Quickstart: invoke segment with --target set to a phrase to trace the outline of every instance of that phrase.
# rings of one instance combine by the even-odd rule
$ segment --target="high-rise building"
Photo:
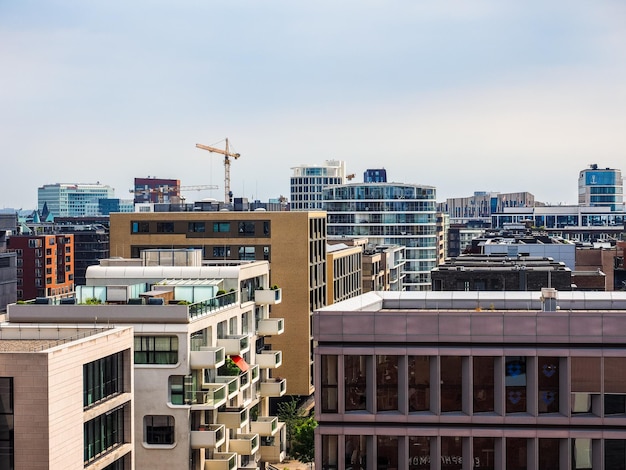
[[[499,212],[507,208],[527,207],[531,208],[535,206],[535,199],[533,194],[527,192],[505,193],[480,191],[476,191],[472,196],[467,197],[449,198],[443,203],[438,203],[438,210],[447,214],[450,216],[450,223],[459,224],[465,224],[469,222],[476,222],[480,221],[490,223],[492,214]]]
[[[194,212],[116,213],[110,215],[110,252],[112,257],[140,258],[142,250],[158,248],[200,248],[205,261],[237,262],[241,261],[266,260],[270,262],[271,285],[278,285],[285,294],[282,304],[273,306],[271,314],[284,319],[289,326],[285,334],[272,339],[272,345],[278,349],[291,352],[284,360],[280,374],[289,381],[289,394],[308,397],[313,393],[312,364],[312,349],[310,320],[313,310],[327,304],[326,233],[326,212],[285,211],[281,212],[261,211],[244,212],[228,211],[210,212],[198,211]]]
[[[99,199],[110,199],[114,198],[114,189],[108,185],[96,184],[57,184],[48,184],[38,188],[38,210],[43,211],[45,205],[47,205],[47,209],[53,217],[69,217],[94,216],[100,214]]]
[[[24,300],[54,295],[68,294],[74,290],[74,236],[70,234],[47,234],[45,235],[15,235],[10,237],[8,241],[8,248],[17,254],[17,300]]]
[[[322,191],[324,187],[331,185],[345,184],[347,176],[353,177],[353,175],[346,175],[345,165],[345,161],[327,160],[324,165],[303,165],[292,168],[293,172],[290,185],[291,189],[291,199],[290,206],[291,210],[318,210],[323,208],[323,198]]]
[[[626,334],[626,293],[557,292],[550,288],[540,292],[373,292],[322,308],[313,315],[316,372],[315,417],[318,423],[315,438],[315,468],[320,470],[391,469],[415,470],[480,468],[497,470],[582,469],[604,470],[626,468],[626,350],[623,339]]]
[[[373,246],[380,245],[400,245],[405,247],[406,261],[404,265],[404,278],[403,282],[405,290],[430,290],[430,271],[437,265],[439,247],[437,227],[435,188],[430,186],[396,183],[351,183],[329,187],[324,190],[324,202],[328,217],[328,236],[365,236]]]
[[[602,169],[596,164],[591,164],[590,168],[580,171],[578,182],[578,201],[579,205],[598,207],[608,207],[612,211],[624,211],[623,190],[623,181],[621,175],[621,170],[606,168]]]

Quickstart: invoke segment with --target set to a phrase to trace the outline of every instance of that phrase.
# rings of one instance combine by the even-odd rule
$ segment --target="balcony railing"
[[[243,455],[252,455],[259,450],[259,434],[240,434],[234,438],[229,440],[229,450],[237,453]]]
[[[217,453],[216,451],[211,459],[205,460],[205,465],[204,470],[235,470],[237,467],[237,454],[233,452],[223,452]]]
[[[207,390],[199,390],[186,392],[186,403],[191,405],[192,410],[209,410],[216,409],[226,403],[227,399],[227,388],[225,384],[210,384]]]
[[[200,449],[205,448],[214,449],[224,444],[225,440],[225,425],[205,425],[200,427],[196,430],[192,430],[190,438],[191,446],[194,449]]]
[[[190,351],[190,367],[193,369],[216,368],[221,367],[225,362],[225,347],[204,347],[196,351]]]
[[[278,288],[274,289],[263,289],[255,290],[255,302],[258,304],[266,304],[273,305],[281,303],[282,299],[282,289]]]
[[[227,408],[224,410],[218,412],[217,417],[217,421],[219,424],[223,424],[230,429],[240,429],[244,427],[248,422],[248,408]]]
[[[237,355],[241,356],[250,350],[250,346],[249,335],[230,335],[225,338],[217,338],[217,346],[224,347],[225,351],[227,355]]]
[[[284,319],[280,318],[268,318],[259,320],[257,327],[257,335],[278,335],[284,333]]]
[[[256,421],[250,421],[250,427],[251,431],[260,435],[261,436],[273,436],[278,430],[278,426],[279,422],[277,417],[271,417],[258,417]]]
[[[239,376],[215,376],[215,383],[221,383],[226,384],[228,396],[228,399],[232,399],[238,394],[240,386],[240,381]]]
[[[280,397],[286,394],[286,379],[269,379],[271,380],[261,382],[260,387],[260,395],[264,397]]]
[[[271,368],[271,369],[279,367],[282,365],[282,351],[269,351],[263,351],[260,353],[256,354],[255,362],[261,368]]]
[[[258,364],[253,364],[255,365],[251,365],[249,371],[251,379],[251,382],[254,383],[258,382],[258,381],[260,377],[260,369]]]

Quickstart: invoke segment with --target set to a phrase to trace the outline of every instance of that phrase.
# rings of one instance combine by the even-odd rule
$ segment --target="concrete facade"
[[[375,292],[321,309],[314,314],[316,379],[321,384],[316,395],[316,467],[323,469],[508,469],[614,469],[626,466],[626,381],[622,372],[626,364],[626,349],[622,340],[626,334],[626,293],[545,292],[450,292],[408,293]]]
[[[217,212],[192,212],[111,214],[110,247],[111,256],[139,258],[141,250],[152,248],[202,248],[204,261],[268,260],[270,264],[270,284],[279,286],[284,291],[284,302],[272,308],[272,314],[284,319],[288,326],[285,334],[272,340],[277,349],[292,352],[285,356],[281,373],[289,382],[289,394],[309,397],[313,392],[312,360],[310,318],[313,310],[326,304],[327,275],[326,262],[326,212],[239,212],[221,211]],[[147,230],[147,232],[134,232],[135,227]],[[172,228],[173,232],[159,232],[165,228]],[[191,231],[202,227],[204,231]]]

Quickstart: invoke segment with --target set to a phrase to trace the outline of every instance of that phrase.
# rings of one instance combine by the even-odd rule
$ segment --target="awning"
[[[230,357],[235,364],[239,367],[242,372],[246,372],[249,368],[249,366],[246,362],[241,356],[237,355],[231,355]]]

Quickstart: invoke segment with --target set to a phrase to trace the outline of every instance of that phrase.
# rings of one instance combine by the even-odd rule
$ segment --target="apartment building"
[[[134,441],[132,356],[133,340],[132,327],[110,327],[94,328],[93,324],[53,325],[3,322],[0,327],[0,468],[7,470],[87,469],[100,470],[134,470]]]
[[[321,165],[302,165],[292,168],[293,172],[290,181],[290,210],[323,210],[323,188],[330,185],[345,184],[347,176],[354,177],[354,175],[346,175],[345,161],[327,160]]]
[[[284,319],[288,326],[286,333],[273,339],[273,345],[278,349],[292,352],[284,358],[280,374],[289,381],[289,394],[307,397],[313,393],[311,316],[314,309],[326,305],[327,285],[326,252],[326,212],[273,212],[267,211],[239,212],[226,211],[212,212],[197,211],[157,213],[111,214],[110,227],[110,248],[111,256],[139,258],[142,250],[157,248],[197,248],[201,250],[203,261],[231,261],[266,260],[270,262],[270,285],[278,285],[285,294],[282,302],[272,308],[271,315]]]
[[[329,244],[327,247],[327,268],[328,272],[327,293],[328,304],[344,300],[359,295],[363,293],[364,276],[363,271],[363,245],[352,246],[340,243],[336,244]]]
[[[318,426],[316,430],[316,469],[490,469],[523,470],[618,469],[626,467],[626,379],[623,372],[626,365],[626,293],[558,292],[551,288],[536,292],[373,292],[317,310],[313,318],[317,388],[315,410]]]
[[[12,235],[8,241],[8,249],[16,253],[17,275],[17,300],[23,300],[71,293],[74,289],[74,236],[70,234],[56,234],[36,235]]]
[[[445,245],[442,229],[438,234],[435,197],[436,191],[434,187],[399,183],[352,183],[324,188],[325,207],[328,214],[328,236],[347,237],[362,236],[368,238],[372,245],[400,245],[405,247],[404,282],[404,290],[430,290],[430,271],[437,265],[440,252]],[[443,237],[441,243],[438,238]]]
[[[9,307],[9,321],[35,325],[43,323],[133,326],[134,335],[135,459],[137,468],[188,468],[192,470],[214,470],[257,469],[268,463],[279,464],[285,457],[286,433],[284,424],[268,414],[269,398],[285,396],[288,382],[279,371],[283,357],[273,341],[285,331],[285,319],[270,317],[268,309],[281,303],[282,290],[270,288],[268,262],[223,263],[204,267],[191,250],[173,250],[170,266],[151,265],[154,260],[165,257],[168,253],[148,252],[142,260],[112,259],[87,269],[87,286],[78,286],[75,299],[50,299],[51,304],[41,305],[36,303],[14,304]]]

